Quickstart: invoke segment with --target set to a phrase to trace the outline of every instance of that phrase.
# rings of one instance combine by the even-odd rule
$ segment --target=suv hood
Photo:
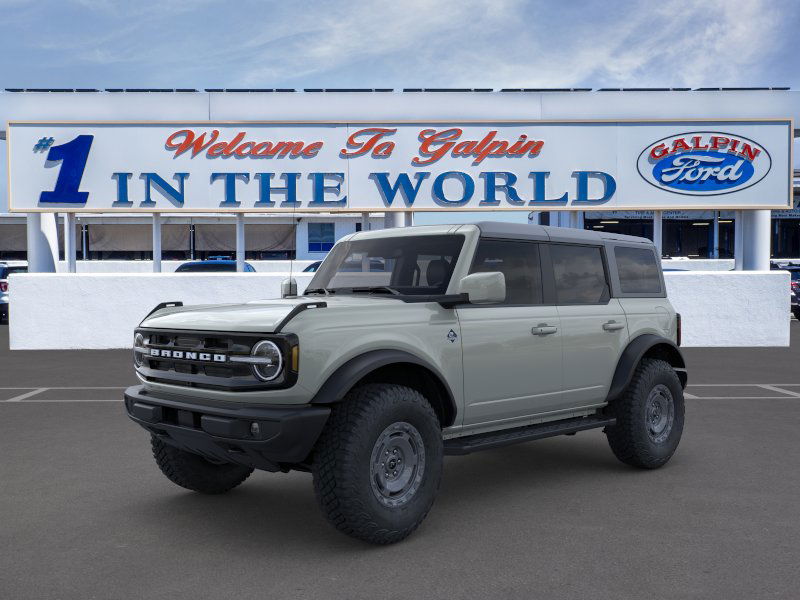
[[[309,296],[271,300],[254,301],[243,304],[201,305],[164,308],[148,317],[141,323],[142,327],[169,329],[272,333],[297,305],[319,302],[327,303],[327,310],[343,307],[366,305],[373,306],[377,303],[384,304],[396,304],[402,300],[367,294],[356,296]]]

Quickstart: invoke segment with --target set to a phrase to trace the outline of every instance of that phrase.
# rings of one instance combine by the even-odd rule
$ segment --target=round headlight
[[[144,340],[144,336],[140,333],[137,333],[134,338],[134,347],[133,354],[134,362],[137,367],[141,367],[143,363],[143,353],[146,352]]]
[[[273,342],[268,340],[264,340],[256,343],[251,352],[251,356],[260,360],[256,363],[252,364],[253,371],[257,378],[263,381],[272,381],[280,374],[283,366],[283,360],[281,352],[277,345]]]

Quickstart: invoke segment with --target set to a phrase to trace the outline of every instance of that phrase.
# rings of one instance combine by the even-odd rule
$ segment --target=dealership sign
[[[9,199],[11,212],[380,212],[398,210],[573,210],[776,209],[791,207],[791,157],[792,125],[789,120],[756,121],[634,121],[399,123],[8,123]]]

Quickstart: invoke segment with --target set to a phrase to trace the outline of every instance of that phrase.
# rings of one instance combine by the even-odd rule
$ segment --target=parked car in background
[[[27,272],[28,268],[27,262],[23,261],[9,261],[5,262],[0,262],[0,322],[7,322],[9,315],[9,304],[10,300],[8,276],[14,273],[22,273]]]
[[[322,264],[322,261],[317,261],[313,263],[312,263],[305,268],[304,267],[303,272],[316,272],[321,264]]]
[[[175,273],[181,273],[216,272],[236,272],[236,261],[228,258],[211,257],[210,259],[201,261],[194,261],[185,263],[181,265],[176,269]],[[254,267],[245,261],[244,268],[244,272],[255,272]]]
[[[800,266],[788,266],[783,268],[790,272],[791,278],[790,282],[791,290],[791,313],[800,321]]]

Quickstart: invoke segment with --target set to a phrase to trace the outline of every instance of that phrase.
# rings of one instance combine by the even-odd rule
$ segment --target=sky
[[[0,0],[3,28],[0,43],[0,88],[345,88],[464,87],[468,88],[657,87],[729,87],[774,86],[800,88],[800,71],[797,58],[800,47],[800,0],[619,1],[425,0],[270,1],[242,0],[140,0],[133,2],[105,0]],[[452,215],[428,215],[425,220],[452,219]],[[468,221],[474,216],[463,212],[459,217]],[[506,218],[524,219],[527,215],[513,214]]]
[[[0,0],[3,17],[0,71],[2,88],[131,88],[154,87],[178,88],[451,87],[690,87],[781,86],[800,87],[800,72],[797,61],[800,3],[795,0],[616,1],[424,0],[271,1],[141,0],[132,3],[107,0]]]

